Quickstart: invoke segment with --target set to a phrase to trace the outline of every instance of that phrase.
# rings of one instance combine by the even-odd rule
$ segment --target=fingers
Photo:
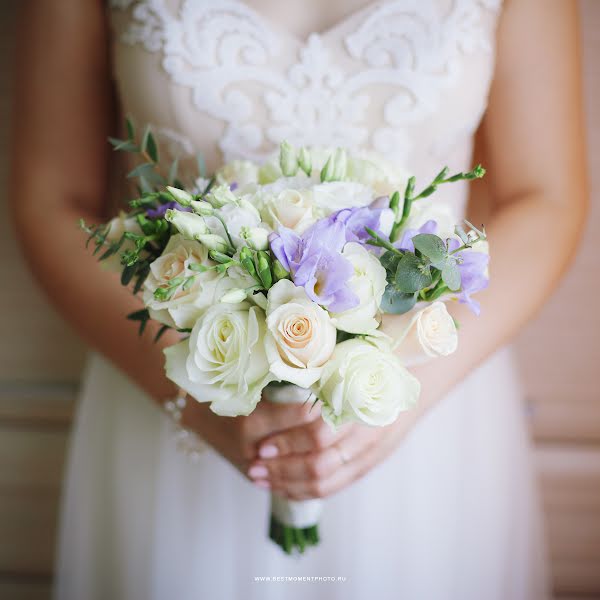
[[[268,484],[272,489],[294,499],[302,499],[326,496],[346,485],[359,476],[361,465],[360,457],[381,437],[381,430],[358,426],[350,426],[338,437],[334,437],[332,443],[303,455],[295,454],[254,461],[248,472],[248,476],[264,488]]]
[[[271,435],[260,442],[258,452],[260,458],[271,458],[317,451],[329,447],[344,435],[350,426],[342,427],[336,432],[320,418]]]
[[[347,452],[349,446],[355,453],[352,459],[345,463],[339,463],[339,467],[322,476],[307,480],[288,480],[284,482],[273,481],[270,487],[291,499],[298,500],[304,500],[314,498],[324,498],[333,494],[346,487],[364,475],[383,458],[382,449],[378,447],[377,439],[381,433],[370,431],[367,435],[363,432],[353,439],[351,444],[346,444],[346,449],[342,449],[342,452]]]

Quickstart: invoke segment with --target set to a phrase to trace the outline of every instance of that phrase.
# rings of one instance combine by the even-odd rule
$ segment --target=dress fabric
[[[102,356],[89,357],[73,433],[63,496],[55,595],[58,600],[279,599],[530,600],[547,597],[543,534],[520,390],[510,351],[502,349],[480,366],[427,414],[388,459],[355,484],[327,499],[321,525],[322,544],[301,557],[288,557],[266,537],[270,496],[247,481],[211,448],[194,464],[179,452],[168,421],[153,402]],[[140,127],[150,123],[159,140],[163,157],[178,158],[184,172],[195,164],[194,154],[201,153],[209,172],[228,159],[269,157],[283,138],[296,144],[349,147],[382,154],[424,183],[446,164],[452,172],[470,168],[473,136],[484,112],[493,71],[496,24],[501,10],[501,0],[396,0],[368,3],[325,31],[300,39],[256,8],[256,3],[228,0],[113,0],[110,9],[114,71],[123,109]],[[445,203],[459,220],[465,209],[467,187],[461,183],[440,188],[435,201]],[[303,2],[291,1],[289,10],[302,10]]]

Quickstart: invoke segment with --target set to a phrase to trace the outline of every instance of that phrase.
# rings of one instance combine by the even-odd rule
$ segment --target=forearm
[[[117,274],[103,270],[91,250],[84,247],[86,236],[76,225],[80,216],[90,221],[99,221],[98,215],[85,214],[75,205],[56,203],[57,208],[40,215],[38,210],[31,209],[33,203],[25,203],[15,210],[15,217],[26,256],[34,273],[55,307],[88,344],[107,357],[155,399],[163,399],[174,395],[175,387],[164,375],[164,359],[161,349],[179,339],[176,332],[168,331],[157,343],[153,341],[160,325],[149,322],[143,337],[138,335],[138,323],[127,320],[126,315],[143,307],[139,298],[134,297],[130,290],[121,285]],[[43,226],[30,226],[36,222],[43,222]]]
[[[583,220],[582,203],[574,203],[575,209],[562,200],[554,202],[540,193],[530,193],[503,204],[493,216],[487,229],[490,245],[490,286],[476,296],[481,305],[481,315],[476,317],[465,305],[454,302],[448,302],[448,308],[460,325],[458,349],[452,356],[434,360],[413,370],[422,383],[421,408],[405,419],[407,427],[489,356],[512,339],[541,307],[555,286],[572,257]],[[394,317],[386,317],[386,324],[392,334]]]

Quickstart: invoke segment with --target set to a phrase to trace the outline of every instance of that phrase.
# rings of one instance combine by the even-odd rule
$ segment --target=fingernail
[[[272,458],[278,455],[278,449],[276,446],[272,445],[268,445],[261,447],[259,450],[259,456],[262,458]]]
[[[248,476],[254,479],[265,478],[268,476],[268,470],[265,466],[261,465],[255,465],[250,468],[248,472]]]
[[[265,480],[257,480],[259,481],[254,481],[255,485],[261,488],[266,489],[270,489],[271,486],[269,482]]]

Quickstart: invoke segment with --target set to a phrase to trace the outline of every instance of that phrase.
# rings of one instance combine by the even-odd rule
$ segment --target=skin
[[[419,422],[423,414],[492,353],[511,340],[534,315],[556,285],[574,254],[586,213],[587,196],[583,134],[579,40],[576,3],[541,0],[506,0],[499,26],[496,70],[488,108],[477,136],[478,152],[490,175],[472,186],[473,204],[479,195],[491,198],[491,212],[485,219],[493,256],[491,285],[478,296],[483,314],[475,318],[464,306],[452,305],[451,311],[461,324],[459,350],[452,356],[413,370],[424,386],[419,408],[403,413],[395,424],[380,429],[350,424],[333,433],[308,406],[281,406],[262,401],[250,417],[224,418],[212,414],[206,405],[189,401],[182,423],[199,434],[237,468],[261,486],[295,499],[325,497],[341,490],[381,463]],[[104,354],[158,402],[173,396],[176,389],[164,378],[162,348],[178,339],[167,333],[158,345],[151,343],[155,329],[139,339],[135,326],[123,319],[125,315],[140,306],[112,275],[99,270],[95,259],[82,250],[82,235],[74,225],[81,216],[92,222],[106,220],[108,149],[105,140],[115,126],[102,2],[36,0],[26,5],[20,26],[13,139],[13,172],[11,198],[15,224],[27,259],[50,300],[90,345]],[[384,327],[393,333],[395,318],[387,316]],[[81,286],[81,273],[93,274]]]

